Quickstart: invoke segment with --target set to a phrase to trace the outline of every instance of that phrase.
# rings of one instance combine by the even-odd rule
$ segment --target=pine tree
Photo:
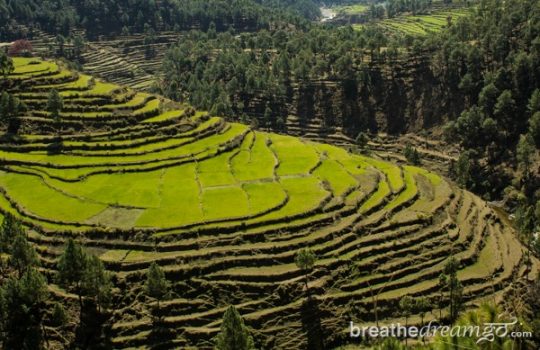
[[[405,318],[405,327],[408,328],[408,319],[411,315],[413,310],[414,305],[414,301],[412,297],[410,296],[405,296],[401,298],[399,302],[399,306]],[[405,343],[407,346],[408,334],[405,338]]]
[[[2,51],[0,51],[0,74],[4,79],[8,77],[6,76],[12,72],[13,72],[14,68],[13,61]]]
[[[81,246],[70,239],[67,243],[63,253],[59,259],[57,266],[57,280],[59,285],[67,289],[74,289],[78,296],[82,315],[82,305],[83,307],[82,298],[83,294],[82,285],[84,279],[86,268],[88,264],[88,258]]]
[[[65,309],[61,303],[55,303],[51,317],[51,321],[54,326],[59,327],[60,327],[66,324],[68,319],[67,316]]]
[[[368,135],[364,132],[360,132],[357,136],[355,140],[356,144],[361,150],[365,150],[368,144],[369,140],[369,139]]]
[[[160,301],[168,294],[170,286],[168,282],[162,269],[153,261],[147,273],[147,280],[145,284],[145,290],[147,295],[152,298],[156,299],[157,303],[158,310]]]
[[[458,317],[462,307],[462,299],[463,287],[457,276],[457,272],[459,268],[459,262],[452,256],[446,263],[444,268],[444,272],[448,277],[447,281],[447,285],[449,293],[450,311],[449,313],[451,322],[455,321]]]
[[[31,267],[39,266],[39,261],[35,250],[27,240],[26,236],[19,233],[15,238],[12,244],[11,251],[10,260],[9,258],[10,265],[18,271],[19,276],[22,276],[24,272],[28,271]]]
[[[107,306],[110,301],[112,285],[110,273],[106,271],[101,260],[97,256],[91,255],[87,259],[81,287],[85,296],[93,299],[100,313],[102,306]]]
[[[47,107],[47,111],[51,114],[51,118],[53,119],[55,123],[59,124],[61,120],[60,119],[60,114],[64,106],[63,100],[59,93],[56,89],[52,89],[49,94],[48,98]]]
[[[531,135],[527,134],[528,135],[521,135],[517,147],[516,152],[518,164],[522,170],[524,174],[524,179],[528,179],[530,175],[530,170],[532,163],[532,157],[535,151],[534,141]]]
[[[17,236],[24,235],[24,230],[20,222],[11,214],[7,213],[4,218],[1,226],[0,224],[0,254],[11,254],[13,242]],[[0,268],[3,267],[3,260],[4,259],[0,258]]]
[[[0,291],[2,305],[2,309],[0,323],[0,330],[3,331],[3,348],[8,349],[40,349],[43,341],[43,337],[41,324],[44,312],[43,305],[48,297],[46,281],[42,274],[33,268],[29,268],[19,279],[12,277],[3,282]]]
[[[308,288],[308,276],[315,264],[316,260],[316,255],[308,248],[304,248],[299,251],[296,255],[295,260],[297,267],[301,269],[305,276],[305,281],[306,291]]]
[[[251,350],[255,349],[253,339],[250,335],[248,330],[246,327],[242,318],[234,306],[230,306],[226,311],[223,317],[223,321],[221,327],[221,331],[216,340],[216,350]]]

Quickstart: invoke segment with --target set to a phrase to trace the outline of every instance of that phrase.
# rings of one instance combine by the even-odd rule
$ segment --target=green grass
[[[34,176],[15,174],[0,172],[0,186],[5,189],[9,196],[27,211],[35,215],[45,218],[49,218],[56,221],[73,222],[83,222],[106,208],[106,205],[88,202],[68,196],[61,192],[54,190],[47,186],[38,178]]]
[[[378,26],[393,34],[405,34],[413,36],[423,36],[441,31],[448,26],[448,22],[447,18],[451,16],[451,21],[455,24],[458,19],[466,16],[471,13],[472,8],[464,8],[460,9],[453,9],[436,11],[430,14],[424,15],[402,15],[394,18],[388,19],[374,23],[373,25]],[[362,29],[363,25],[361,26],[356,26],[356,29]]]
[[[238,181],[249,181],[269,178],[273,178],[274,172],[274,166],[276,161],[272,152],[267,145],[267,135],[262,133],[257,133],[255,139],[251,136],[246,142],[238,154],[231,159],[231,166],[232,172]],[[254,145],[250,149],[251,143],[252,140]]]
[[[202,196],[202,203],[205,220],[212,220],[232,218],[246,216],[249,214],[249,204],[247,194],[243,191],[241,187],[235,186],[228,187],[205,189]]]
[[[385,206],[385,209],[391,210],[403,204],[412,199],[416,195],[418,191],[414,178],[413,173],[408,171],[404,171],[405,189],[394,199]]]
[[[296,178],[287,178],[280,181],[284,191],[288,194],[288,202],[284,207],[277,211],[272,212],[259,218],[257,221],[261,221],[283,217],[293,216],[304,213],[317,208],[321,202],[328,194],[322,187],[318,179],[311,177],[300,177]]]
[[[223,186],[235,184],[236,182],[229,165],[229,160],[233,152],[227,152],[198,163],[198,177],[202,187],[206,187]]]
[[[159,187],[161,182],[162,170],[152,172],[140,173],[110,174],[96,175],[79,182],[64,182],[52,179],[46,180],[50,185],[72,195],[96,202],[105,203],[111,205],[116,205],[145,208],[158,207],[160,203],[159,192]]]
[[[391,188],[393,192],[399,191],[404,185],[404,181],[402,176],[401,169],[397,166],[388,162],[383,161],[366,157],[362,157],[363,161],[364,161],[374,167],[380,171],[384,173],[387,178]]]
[[[352,5],[348,5],[336,6],[332,8],[332,9],[338,13],[338,15],[354,15],[361,14],[365,12],[369,9],[369,6],[362,4],[354,4]]]
[[[143,123],[152,123],[165,121],[173,119],[179,118],[184,114],[184,110],[171,110],[173,111],[168,111],[161,114],[157,116],[144,120]]]
[[[297,138],[287,136],[273,135],[269,138],[273,141],[271,147],[276,153],[280,163],[277,169],[277,175],[282,176],[300,174],[306,174],[317,165],[319,161],[319,157],[317,153],[314,149]]]
[[[375,193],[373,193],[365,203],[361,207],[359,212],[364,213],[370,210],[374,207],[380,204],[384,198],[390,194],[391,192],[389,185],[387,181],[379,181],[378,187]]]
[[[348,189],[355,187],[358,185],[357,181],[345,171],[345,170],[337,161],[329,159],[325,159],[319,167],[315,170],[313,174],[321,179],[328,182],[335,196],[343,196]]]
[[[161,189],[161,200],[158,208],[145,210],[137,220],[136,225],[140,227],[146,226],[151,227],[170,227],[179,226],[200,221],[203,219],[202,209],[200,203],[200,191],[199,186],[196,180],[196,164],[189,164],[168,168],[164,173],[162,177]]]
[[[242,186],[248,197],[250,215],[254,215],[278,206],[286,200],[287,196],[285,192],[279,183],[271,182],[262,182],[258,183],[247,183]]]

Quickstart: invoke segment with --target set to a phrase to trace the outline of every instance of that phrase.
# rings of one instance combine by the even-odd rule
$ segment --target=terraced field
[[[67,237],[76,237],[101,258],[116,276],[117,293],[113,317],[112,342],[114,349],[145,347],[160,344],[165,348],[212,348],[212,338],[218,331],[224,309],[234,303],[253,330],[259,348],[301,349],[316,335],[324,335],[327,348],[347,341],[348,320],[375,321],[370,298],[372,291],[379,291],[378,311],[379,319],[393,319],[399,298],[407,294],[437,299],[437,280],[447,258],[453,254],[460,263],[460,277],[465,287],[465,298],[470,304],[504,290],[527,271],[521,247],[510,229],[480,198],[457,188],[437,175],[413,166],[400,167],[380,160],[352,154],[343,149],[292,137],[258,132],[162,99],[71,72],[56,63],[16,58],[10,91],[26,102],[30,110],[23,118],[22,136],[17,143],[0,145],[0,211],[20,217],[31,230],[29,236],[38,248],[45,270],[51,271]],[[173,331],[155,337],[142,289],[146,268],[156,260],[175,284],[172,299],[162,304],[163,321]],[[296,251],[309,246],[319,258],[308,279],[313,300],[307,304],[303,273],[293,264]],[[48,89],[57,88],[65,100],[60,131],[45,110]],[[61,135],[61,152],[52,147]]]
[[[423,36],[441,31],[443,28],[448,27],[448,24],[456,23],[458,19],[465,16],[471,12],[473,8],[456,8],[454,9],[447,9],[434,11],[433,13],[426,15],[402,15],[394,18],[386,19],[374,23],[372,24],[382,29],[387,33],[395,35],[396,34],[416,36]],[[358,24],[352,26],[358,29],[362,28],[366,25]]]

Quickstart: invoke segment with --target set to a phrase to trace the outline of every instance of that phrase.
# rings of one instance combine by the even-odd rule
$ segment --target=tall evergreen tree
[[[20,277],[25,272],[29,270],[29,269],[39,265],[38,257],[36,251],[28,241],[25,235],[19,233],[15,238],[12,244],[10,258],[10,265],[18,271]]]
[[[255,350],[253,339],[250,335],[248,330],[246,327],[242,318],[234,306],[230,306],[226,311],[224,315],[221,327],[221,331],[217,337],[215,346],[217,350]]]
[[[75,243],[73,239],[69,239],[63,253],[60,257],[57,264],[57,282],[63,287],[69,290],[74,290],[78,295],[81,312],[82,314],[83,301],[82,303],[83,291],[83,284],[86,270],[88,263],[88,258],[82,247],[79,244]]]
[[[101,260],[96,255],[90,255],[87,259],[81,288],[85,296],[93,299],[95,304],[98,308],[98,312],[101,312],[102,307],[106,307],[109,303],[111,298],[111,293],[112,287],[111,276],[109,272],[107,272]]]
[[[43,340],[42,326],[42,321],[44,313],[44,304],[48,297],[46,280],[35,268],[29,268],[19,279],[11,277],[4,281],[0,289],[1,312],[0,313],[0,330],[4,332],[4,337],[0,337],[0,341],[2,341],[2,348],[7,349],[41,349]]]
[[[147,279],[145,285],[145,290],[147,295],[152,298],[156,300],[157,304],[157,308],[159,309],[159,304],[162,299],[168,294],[170,286],[169,282],[168,282],[162,269],[153,261],[147,272]]]
[[[48,99],[47,106],[47,110],[50,114],[55,123],[57,123],[57,127],[59,127],[58,123],[59,124],[61,120],[60,118],[60,114],[64,107],[63,99],[62,98],[59,93],[56,89],[52,89],[49,94]]]
[[[316,260],[316,256],[311,249],[307,248],[303,248],[296,254],[295,261],[297,267],[303,271],[305,277],[305,281],[306,291],[308,288],[308,276],[315,264]]]

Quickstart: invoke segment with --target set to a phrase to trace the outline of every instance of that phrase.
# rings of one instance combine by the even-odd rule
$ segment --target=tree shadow
[[[302,303],[301,310],[301,314],[302,328],[307,337],[307,345],[306,349],[311,350],[321,350],[325,349],[323,329],[321,322],[321,317],[322,313],[319,307],[317,300],[308,295],[308,298]]]
[[[173,346],[172,342],[176,337],[175,332],[164,322],[163,317],[163,311],[155,307],[151,307],[152,323],[152,328],[150,333],[148,336],[149,343],[151,344],[151,349],[169,349]]]
[[[75,339],[69,348],[76,349],[114,349],[111,340],[112,336],[110,318],[110,314],[106,312],[100,312],[94,303],[90,301],[83,302],[83,308],[80,323],[76,329],[75,334]]]
[[[50,143],[47,147],[47,153],[50,155],[54,155],[61,154],[63,149],[63,143],[61,138],[59,137],[55,137],[52,143]]]

